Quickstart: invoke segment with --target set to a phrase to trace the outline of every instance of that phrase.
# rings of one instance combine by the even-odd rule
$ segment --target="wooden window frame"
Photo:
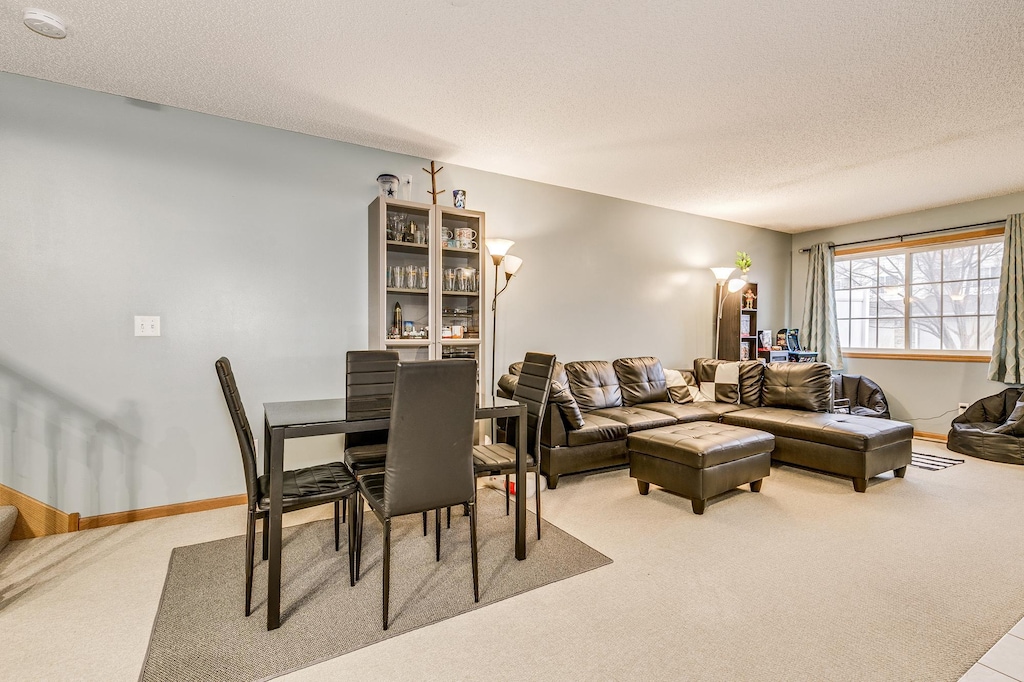
[[[911,240],[836,249],[834,253],[835,257],[854,256],[864,254],[891,251],[902,251],[907,252],[928,246],[954,244],[960,242],[972,242],[984,239],[990,239],[1004,234],[1004,228],[1000,227],[989,228],[954,234],[934,236]],[[870,359],[924,361],[963,362],[988,363],[991,359],[991,353],[983,351],[968,351],[918,350],[906,348],[889,350],[881,349],[865,349],[843,350],[843,357]],[[908,319],[909,312],[905,310],[904,319]]]

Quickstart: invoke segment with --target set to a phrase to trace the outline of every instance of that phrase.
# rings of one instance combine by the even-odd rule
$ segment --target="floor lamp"
[[[711,269],[715,276],[717,283],[716,287],[717,297],[717,315],[715,327],[715,339],[716,343],[714,355],[715,359],[719,359],[720,333],[721,322],[723,313],[724,304],[726,297],[726,290],[730,293],[734,293],[743,288],[747,284],[744,280],[736,278],[729,279],[736,267],[712,267]]]
[[[508,251],[514,244],[513,240],[501,239],[486,239],[486,246],[491,255],[495,270],[494,281],[494,295],[492,301],[492,351],[491,374],[492,385],[491,394],[495,394],[496,360],[496,324],[497,316],[496,307],[498,296],[507,289],[509,281],[514,277],[522,265],[522,259],[515,256],[506,255]],[[505,284],[499,291],[498,287],[498,276],[499,268],[504,262]]]

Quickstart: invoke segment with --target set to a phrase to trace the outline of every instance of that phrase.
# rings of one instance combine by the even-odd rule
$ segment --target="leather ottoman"
[[[770,475],[771,453],[774,448],[774,436],[762,431],[712,422],[693,422],[635,432],[628,436],[630,475],[637,480],[640,493],[646,496],[652,483],[690,499],[694,514],[703,514],[707,499],[747,483],[753,492],[759,492],[763,478]]]

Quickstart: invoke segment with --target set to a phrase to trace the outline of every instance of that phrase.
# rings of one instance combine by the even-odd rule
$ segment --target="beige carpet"
[[[397,635],[610,563],[608,558],[550,524],[544,523],[542,542],[535,544],[526,562],[517,561],[513,556],[514,518],[504,514],[504,495],[484,488],[479,495],[480,603],[473,600],[468,518],[453,509],[452,528],[448,530],[442,517],[442,560],[436,563],[432,514],[428,537],[423,536],[420,515],[397,518],[392,525],[392,571],[389,630],[381,628],[382,568],[381,524],[368,512],[364,527],[362,570],[358,585],[350,587],[346,549],[335,552],[331,520],[321,521],[285,529],[281,628],[266,632],[266,562],[257,565],[252,616],[243,617],[244,540],[241,536],[174,549],[141,680],[253,680],[267,678],[366,646]],[[527,527],[535,533],[535,517],[530,513]]]
[[[614,563],[433,624],[288,674],[287,680],[559,680],[956,680],[1024,615],[1024,468],[967,458],[964,464],[933,472],[910,468],[904,480],[873,479],[866,494],[855,494],[848,481],[787,467],[774,468],[761,493],[735,492],[712,501],[703,517],[693,516],[686,501],[656,489],[642,498],[625,471],[565,478],[544,497],[544,518],[612,559]],[[11,544],[0,556],[0,624],[7,646],[0,647],[0,679],[136,680],[142,667],[172,548],[238,535],[244,528],[244,510],[235,507]],[[915,450],[960,457],[930,443],[915,442]],[[545,544],[528,536],[530,551]],[[315,520],[299,511],[291,521]]]

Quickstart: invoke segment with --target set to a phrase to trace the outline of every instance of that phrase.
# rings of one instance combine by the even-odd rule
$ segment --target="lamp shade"
[[[720,283],[725,283],[726,281],[735,269],[734,267],[712,267],[711,269],[716,279]]]
[[[729,292],[734,293],[738,291],[744,287],[748,283],[740,278],[729,279],[727,286]]]
[[[504,259],[504,269],[507,276],[512,277],[516,276],[523,263],[522,259],[513,255],[507,255]]]
[[[499,238],[489,238],[485,241],[487,249],[496,263],[500,263],[502,258],[504,257],[515,242],[511,240]]]

